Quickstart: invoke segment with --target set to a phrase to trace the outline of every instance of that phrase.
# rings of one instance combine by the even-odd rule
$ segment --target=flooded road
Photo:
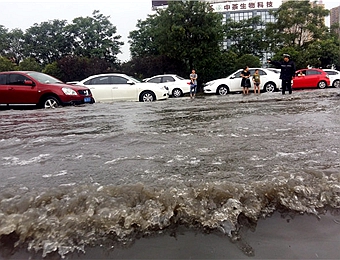
[[[193,100],[187,97],[151,103],[123,102],[59,108],[54,110],[0,110],[1,123],[0,134],[0,178],[0,246],[22,247],[45,256],[55,251],[60,257],[77,250],[86,253],[86,245],[96,246],[105,244],[128,243],[140,237],[162,232],[178,226],[218,232],[233,240],[239,240],[242,219],[256,223],[260,218],[268,216],[278,211],[319,214],[326,210],[337,211],[340,207],[340,89],[297,91],[290,95],[283,96],[279,93],[267,93],[256,96],[231,95],[227,96],[200,96]],[[241,247],[244,255],[256,255],[251,246]]]

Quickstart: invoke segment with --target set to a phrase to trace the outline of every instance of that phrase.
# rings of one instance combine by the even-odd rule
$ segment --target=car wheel
[[[327,87],[327,85],[325,81],[320,81],[317,86],[319,87],[317,88],[323,89]]]
[[[43,100],[41,104],[41,107],[46,109],[50,109],[53,108],[51,109],[57,108],[60,104],[59,100],[55,97],[51,96],[49,96],[44,99]]]
[[[227,95],[229,92],[229,90],[227,86],[223,85],[222,85],[218,87],[217,90],[217,94],[220,95]]]
[[[175,88],[174,90],[173,88],[172,95],[173,97],[177,98],[182,96],[183,95],[183,91],[182,93],[181,89]]]
[[[264,89],[263,87],[264,92],[275,92],[276,88],[275,84],[268,82],[270,83],[266,83],[264,86]]]
[[[340,88],[340,80],[335,80],[333,83],[333,87],[338,88]]]
[[[143,91],[145,92],[141,93],[140,97],[140,101],[143,102],[151,102],[156,100],[156,98],[153,92],[149,91]]]

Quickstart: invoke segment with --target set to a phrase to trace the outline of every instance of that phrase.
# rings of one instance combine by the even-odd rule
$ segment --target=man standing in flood
[[[295,64],[294,62],[290,60],[290,55],[288,54],[283,54],[283,61],[274,61],[268,60],[268,63],[270,63],[277,66],[280,66],[281,71],[280,76],[281,81],[282,79],[282,93],[284,96],[286,89],[289,91],[289,94],[292,94],[292,88],[291,83],[292,85],[292,79],[295,73],[296,69]]]

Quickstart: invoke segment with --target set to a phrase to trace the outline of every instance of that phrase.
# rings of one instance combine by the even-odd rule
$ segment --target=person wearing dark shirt
[[[246,66],[241,73],[241,78],[242,76],[241,82],[241,86],[243,89],[243,95],[248,95],[249,93],[249,88],[251,87],[250,82],[250,78],[249,80],[250,76],[249,68],[250,67]]]
[[[286,90],[288,90],[290,95],[291,93],[292,95],[292,89],[291,82],[296,70],[295,64],[294,62],[290,60],[290,55],[288,54],[283,54],[283,61],[274,61],[268,60],[268,63],[272,64],[276,66],[279,66],[281,70],[280,77],[280,78],[282,81],[282,94],[284,95]]]

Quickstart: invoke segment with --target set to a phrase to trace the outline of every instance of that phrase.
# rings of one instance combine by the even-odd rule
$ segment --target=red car
[[[296,71],[292,86],[293,89],[310,88],[318,88],[323,89],[330,85],[330,82],[329,75],[321,69],[312,68],[310,69],[303,69]]]
[[[36,105],[41,108],[54,108],[63,105],[74,105],[88,103],[95,103],[90,90],[86,87],[73,85],[68,85],[53,77],[43,73],[32,71],[8,71],[6,72],[0,72],[0,104],[13,105]]]

